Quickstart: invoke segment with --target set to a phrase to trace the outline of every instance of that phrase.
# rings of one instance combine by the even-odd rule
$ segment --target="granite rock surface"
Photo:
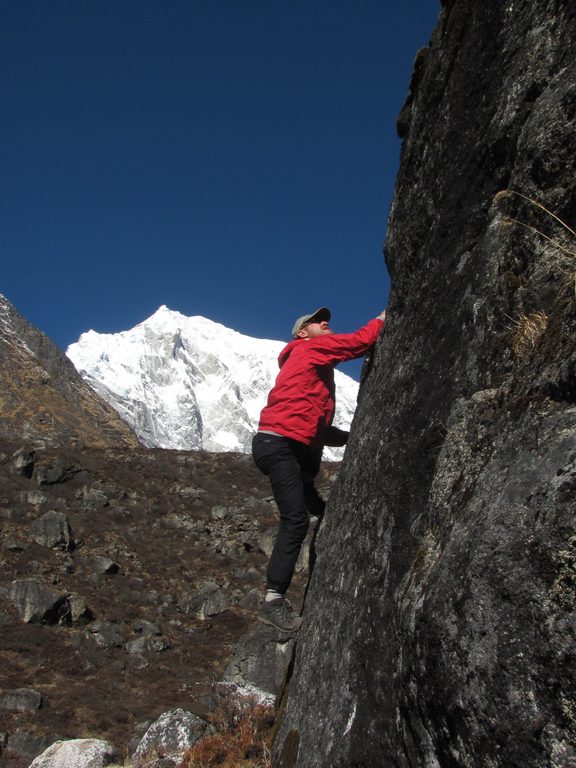
[[[392,282],[387,323],[365,375],[347,453],[317,541],[318,556],[309,591],[283,720],[275,744],[275,768],[378,766],[389,768],[561,768],[576,765],[576,521],[576,236],[565,225],[575,228],[576,5],[558,0],[511,0],[505,3],[446,0],[429,46],[417,54],[410,93],[397,124],[404,143],[385,251]]]

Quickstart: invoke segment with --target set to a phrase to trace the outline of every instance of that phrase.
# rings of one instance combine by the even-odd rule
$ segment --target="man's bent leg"
[[[301,468],[293,453],[288,439],[261,433],[255,437],[253,444],[253,453],[256,464],[270,478],[274,497],[280,513],[280,524],[267,572],[268,587],[284,594],[290,585],[300,550],[308,529],[308,511],[301,474]]]
[[[311,516],[315,516],[320,521],[322,520],[326,504],[325,502],[319,494],[313,482],[304,482],[303,487],[308,511]]]
[[[314,516],[321,520],[323,516],[325,507],[325,502],[319,494],[315,486],[314,480],[320,469],[322,453],[321,449],[299,444],[295,444],[294,449],[300,468],[307,508],[310,516]]]

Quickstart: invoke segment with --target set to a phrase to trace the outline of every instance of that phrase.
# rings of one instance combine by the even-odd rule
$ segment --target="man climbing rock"
[[[324,504],[313,483],[319,470],[324,445],[345,445],[348,433],[332,426],[335,404],[334,368],[338,363],[362,357],[374,344],[384,323],[385,311],[357,331],[347,334],[334,334],[329,324],[331,313],[325,306],[298,318],[292,330],[292,340],[281,352],[279,358],[280,371],[261,414],[258,431],[253,440],[253,457],[258,468],[270,478],[273,494],[280,513],[280,524],[267,572],[267,593],[259,614],[260,621],[287,632],[297,631],[303,619],[292,615],[285,594],[291,582],[300,550],[308,529],[310,516],[322,517]]]

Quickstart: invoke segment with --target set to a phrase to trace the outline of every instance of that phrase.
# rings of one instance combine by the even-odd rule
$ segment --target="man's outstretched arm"
[[[376,341],[384,324],[386,313],[385,309],[378,316],[356,331],[348,334],[340,334],[336,333],[324,335],[312,339],[307,343],[311,346],[307,352],[308,357],[313,364],[319,365],[336,364],[361,357],[366,354]]]

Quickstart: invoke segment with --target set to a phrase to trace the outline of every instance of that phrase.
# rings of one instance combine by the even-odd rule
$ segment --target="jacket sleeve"
[[[383,320],[379,318],[374,318],[357,331],[347,334],[330,334],[319,336],[309,341],[306,353],[309,362],[315,365],[332,365],[361,357],[366,354],[376,341],[380,331],[384,324]]]

